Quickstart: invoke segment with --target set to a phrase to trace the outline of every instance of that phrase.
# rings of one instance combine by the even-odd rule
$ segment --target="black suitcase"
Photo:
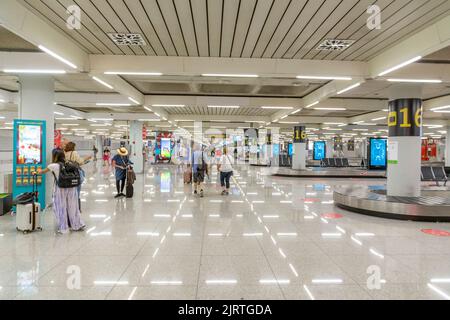
[[[127,185],[126,188],[126,198],[133,198],[134,193],[134,189],[133,185]]]

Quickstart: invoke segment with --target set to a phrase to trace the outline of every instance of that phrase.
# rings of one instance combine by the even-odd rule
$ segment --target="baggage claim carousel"
[[[385,218],[416,221],[439,222],[450,222],[450,189],[443,187],[426,187],[422,189],[422,195],[419,197],[401,197],[387,196],[385,186],[367,186],[358,185],[354,186],[343,186],[336,189],[334,193],[334,197],[335,205],[347,210],[367,215]]]

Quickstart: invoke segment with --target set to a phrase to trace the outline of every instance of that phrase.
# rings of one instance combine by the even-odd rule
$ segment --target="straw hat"
[[[128,150],[126,148],[122,147],[118,149],[117,150],[118,154],[121,156],[127,156],[128,154]]]

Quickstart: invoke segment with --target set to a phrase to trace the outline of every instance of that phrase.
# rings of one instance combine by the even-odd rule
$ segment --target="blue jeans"
[[[229,189],[230,187],[230,180],[233,173],[232,171],[228,172],[220,172],[220,174],[221,186],[224,187],[226,186],[226,189]]]

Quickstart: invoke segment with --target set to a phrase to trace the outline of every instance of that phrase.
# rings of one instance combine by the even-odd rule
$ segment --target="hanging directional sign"
[[[294,133],[293,142],[296,143],[306,143],[307,136],[306,131],[306,127],[304,126],[298,126],[294,127]]]
[[[421,136],[422,124],[422,99],[397,99],[389,102],[389,116],[388,120],[389,134],[390,137],[407,136]]]

